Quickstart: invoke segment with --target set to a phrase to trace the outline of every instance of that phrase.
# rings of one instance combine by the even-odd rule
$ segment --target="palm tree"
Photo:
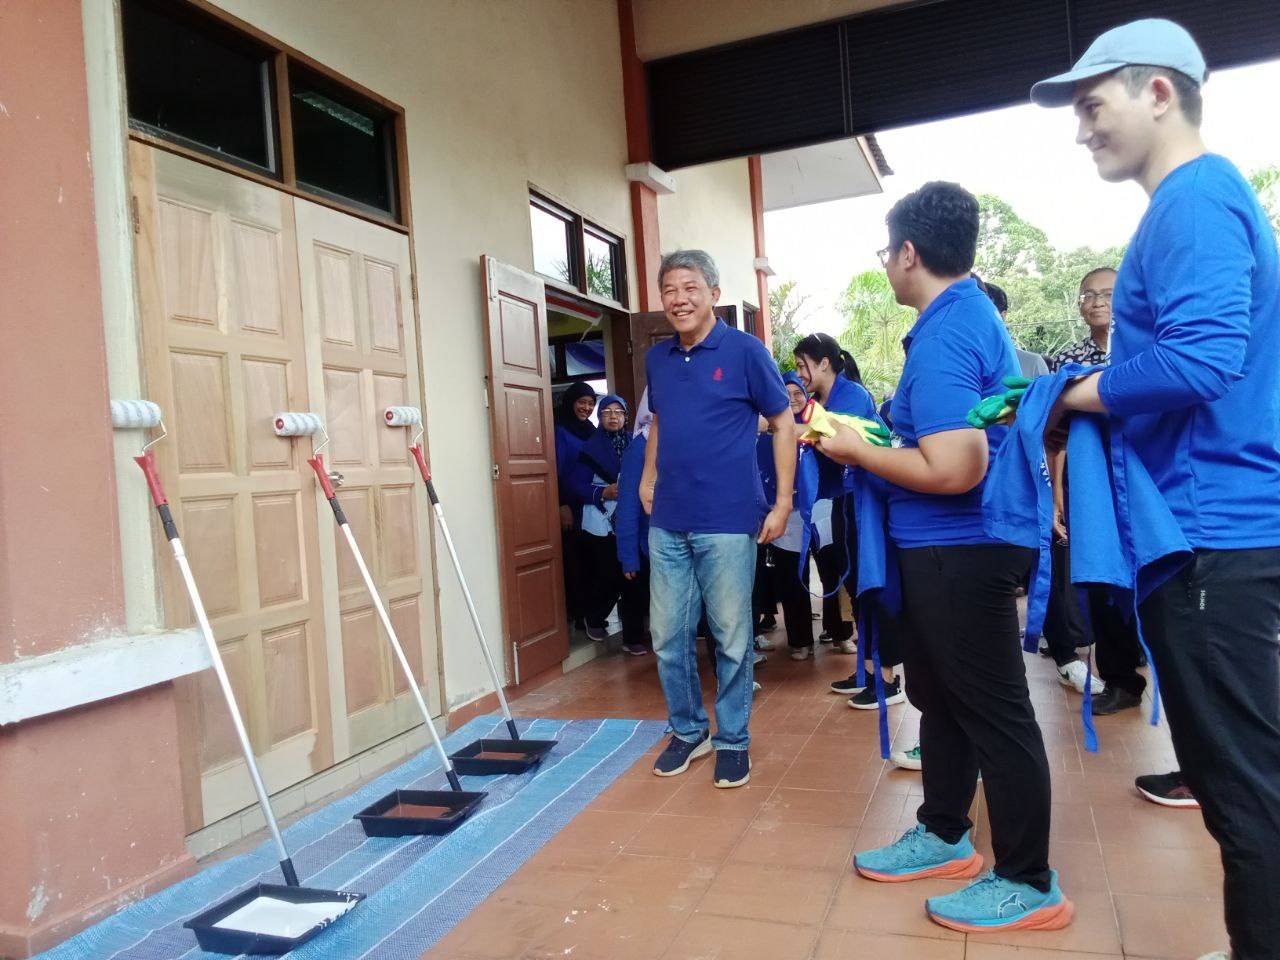
[[[857,360],[864,383],[875,396],[882,397],[895,389],[902,371],[904,356],[901,342],[915,321],[916,311],[898,304],[885,274],[880,271],[867,271],[854,276],[839,300],[837,307],[845,321],[845,327],[836,340]]]

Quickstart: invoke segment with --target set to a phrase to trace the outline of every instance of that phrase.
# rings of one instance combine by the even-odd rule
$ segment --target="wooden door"
[[[270,419],[280,410],[308,410],[315,398],[308,381],[298,287],[293,200],[287,195],[162,151],[131,142],[130,158],[137,215],[138,275],[148,397],[162,406],[169,436],[155,448],[166,489],[269,791],[278,791],[333,764],[333,744],[314,486],[305,459],[310,449],[274,435]],[[187,826],[194,830],[251,804],[255,797],[213,671],[177,680]],[[195,623],[180,578],[157,531],[158,564],[166,618],[173,627]]]
[[[408,451],[414,432],[386,426],[382,415],[387,405],[421,405],[416,332],[411,299],[408,241],[404,235],[298,198],[295,204],[303,316],[310,353],[319,359],[311,368],[314,409],[323,414],[331,443],[325,452],[330,467],[344,476],[337,495],[432,713],[440,712],[433,591],[423,591],[431,581],[428,504]],[[356,564],[325,505],[320,539],[328,598],[328,640],[331,662],[341,663],[343,683],[332,691],[338,756],[359,752],[423,721],[401,669],[386,640]]]
[[[568,656],[568,635],[564,595],[550,371],[548,365],[544,283],[534,276],[485,256],[480,260],[486,285],[486,323],[493,474],[499,539],[504,635],[509,639],[516,684],[562,662]]]
[[[647,379],[645,367],[645,356],[653,346],[674,336],[674,330],[663,311],[634,313],[630,315],[630,346],[633,384],[637,405],[647,386]],[[736,307],[732,305],[714,307],[715,315],[731,326],[736,326]]]

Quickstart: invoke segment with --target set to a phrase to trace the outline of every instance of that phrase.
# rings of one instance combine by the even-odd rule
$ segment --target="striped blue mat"
[[[302,960],[416,960],[662,737],[666,725],[656,721],[608,720],[558,721],[518,721],[522,736],[560,741],[539,766],[527,774],[464,778],[464,789],[489,792],[481,807],[454,832],[441,837],[367,838],[353,815],[395,788],[449,789],[435,752],[428,750],[356,791],[293,824],[283,832],[303,886],[367,893],[368,899],[331,928],[288,956]],[[197,960],[224,956],[202,952],[182,922],[257,882],[282,883],[274,848],[268,841],[251,852],[217,864],[113,916],[38,957],[48,960]],[[501,717],[485,716],[471,721],[444,740],[451,752],[481,736],[506,737]]]

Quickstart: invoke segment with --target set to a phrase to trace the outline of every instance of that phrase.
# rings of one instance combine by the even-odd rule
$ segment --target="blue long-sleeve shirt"
[[[1232,164],[1221,156],[1206,154],[1171,171],[1156,189],[1121,265],[1115,289],[1112,365],[1100,378],[1099,395],[1166,500],[1191,545],[1196,548],[1237,549],[1280,546],[1280,266],[1274,233],[1252,189]]]
[[[557,469],[559,503],[570,507],[574,516],[575,528],[580,527],[583,506],[591,501],[594,474],[590,466],[582,462],[580,456],[586,442],[558,425],[555,429],[555,446]]]
[[[648,555],[648,539],[649,517],[645,512],[639,498],[640,479],[643,471],[647,438],[642,434],[638,434],[624,453],[618,481],[618,498],[614,518],[614,530],[616,537],[618,557],[624,573],[638,572],[641,568],[641,557]]]

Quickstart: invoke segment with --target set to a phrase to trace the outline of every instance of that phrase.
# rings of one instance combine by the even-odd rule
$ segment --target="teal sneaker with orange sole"
[[[965,933],[982,933],[1013,930],[1044,931],[1058,930],[1067,926],[1073,918],[1074,906],[1059,887],[1057,871],[1051,871],[1050,890],[1042,892],[1029,885],[1004,879],[990,871],[971,884],[951,894],[928,898],[926,902],[927,913],[934,922],[949,929]]]
[[[893,843],[887,846],[855,855],[854,864],[856,871],[865,878],[882,882],[903,882],[928,878],[961,879],[976,877],[981,871],[984,858],[974,850],[968,831],[956,845],[947,843],[918,824]]]

